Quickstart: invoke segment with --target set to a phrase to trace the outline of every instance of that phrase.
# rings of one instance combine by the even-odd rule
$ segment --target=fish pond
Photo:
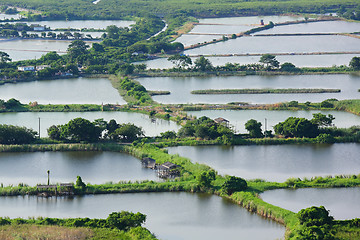
[[[223,103],[236,102],[259,103],[275,103],[288,101],[311,102],[319,102],[331,98],[335,98],[340,100],[347,99],[358,99],[360,95],[358,91],[360,87],[360,76],[347,74],[331,74],[327,75],[288,75],[266,76],[255,75],[245,76],[217,76],[195,77],[168,77],[142,78],[136,79],[148,90],[161,90],[170,91],[170,95],[153,96],[154,100],[161,103]],[[216,89],[249,89],[268,88],[326,88],[341,89],[340,93],[316,93],[294,94],[200,94],[191,94],[191,90]]]
[[[317,144],[295,145],[259,145],[233,146],[229,147],[221,146],[181,146],[168,148],[169,154],[177,154],[190,159],[194,162],[203,163],[210,166],[215,169],[221,174],[235,175],[247,179],[264,179],[270,181],[282,182],[292,177],[301,178],[308,177],[347,174],[359,174],[360,170],[360,163],[359,159],[360,149],[360,144],[356,143],[347,143],[345,144]]]
[[[75,182],[78,175],[81,176],[84,183],[101,184],[112,181],[115,182],[123,181],[148,180],[158,180],[155,170],[143,168],[139,159],[123,153],[113,152],[70,151],[64,152],[0,152],[0,182],[6,186],[10,184],[16,185],[20,183],[24,183],[33,186],[40,183],[47,184],[47,170],[50,170],[50,183],[69,182]]]
[[[87,78],[82,77],[78,78],[63,79],[51,80],[46,80],[0,85],[0,98],[6,100],[12,98],[18,99],[21,103],[27,103],[36,101],[40,104],[100,104],[115,103],[124,104],[126,103],[119,94],[117,90],[113,88],[110,80],[103,78]]]
[[[281,189],[266,191],[260,195],[263,200],[271,204],[296,212],[300,211],[301,209],[313,206],[324,206],[328,210],[330,210],[330,215],[339,220],[358,218],[360,215],[359,201],[360,197],[360,187],[355,187],[353,188],[340,188],[318,189],[314,188],[302,189]]]
[[[64,218],[75,217],[105,218],[112,212],[126,210],[124,211],[140,212],[147,215],[145,227],[155,234],[159,239],[171,240],[192,239],[239,239],[272,240],[283,238],[285,231],[284,227],[270,220],[264,219],[257,215],[253,214],[229,201],[213,195],[184,193],[129,193],[127,194],[121,194],[78,196],[71,198],[39,198],[31,196],[5,197],[0,197],[0,211],[2,216],[17,217],[39,216],[50,217],[59,217]]]

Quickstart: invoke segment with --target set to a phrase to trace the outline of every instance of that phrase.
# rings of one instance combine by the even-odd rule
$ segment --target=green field
[[[149,14],[155,14],[161,16],[171,15],[175,13],[185,13],[189,15],[201,17],[238,16],[260,14],[277,14],[293,12],[316,13],[337,11],[340,6],[355,8],[360,6],[359,0],[271,0],[267,0],[263,1],[259,0],[217,0],[219,1],[205,0],[190,1],[188,0],[179,1],[171,0],[156,0],[152,1],[138,0],[129,1],[121,0],[102,0],[97,4],[92,4],[93,0],[65,0],[61,1],[51,0],[0,0],[0,5],[6,5],[38,10],[47,13],[50,18],[66,18],[71,19],[80,18],[94,19],[98,18],[109,19],[117,19],[125,16],[129,16]]]

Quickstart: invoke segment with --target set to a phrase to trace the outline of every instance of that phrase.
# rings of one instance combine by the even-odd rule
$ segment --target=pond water
[[[247,17],[238,17],[218,18],[209,18],[199,19],[199,22],[205,24],[216,24],[237,25],[246,25],[250,24],[251,25],[255,24],[259,24],[262,19],[266,25],[267,24],[271,21],[274,23],[278,23],[290,21],[303,20],[304,18],[305,17],[297,16],[251,16]]]
[[[360,32],[360,22],[335,21],[325,21],[323,22],[312,22],[300,24],[285,25],[283,26],[277,26],[271,29],[265,30],[257,33],[260,34],[267,34],[290,33],[345,33]]]
[[[62,28],[74,28],[79,29],[84,28],[105,29],[106,29],[107,26],[114,25],[118,27],[128,27],[133,24],[135,24],[135,22],[134,21],[114,20],[73,20],[71,21],[59,20],[57,21],[45,21],[23,22],[21,23],[34,24],[38,24],[44,26],[44,25],[51,28],[52,30]]]
[[[71,198],[41,198],[25,196],[26,197],[0,197],[0,209],[2,216],[19,217],[37,216],[56,217],[77,217],[106,218],[111,212],[125,210],[125,211],[140,212],[147,215],[145,227],[155,234],[159,239],[170,240],[195,239],[240,239],[271,240],[283,238],[285,231],[284,227],[272,221],[266,220],[232,203],[217,196],[201,194],[181,193],[138,193],[134,194],[122,194],[96,195]]]
[[[216,170],[221,174],[235,175],[247,179],[254,179],[259,178],[271,181],[282,182],[291,177],[298,177],[300,178],[307,177],[346,174],[359,174],[360,170],[360,163],[359,159],[360,149],[360,144],[351,143],[345,144],[333,144],[329,145],[325,144],[293,145],[272,145],[254,146],[256,145],[227,147],[219,146],[188,146],[172,147],[167,150],[171,154],[178,154],[182,156],[190,158],[193,162],[197,162],[207,164]]]
[[[188,114],[199,117],[204,116],[209,117],[213,119],[220,117],[222,117],[230,121],[230,125],[234,127],[237,132],[243,133],[247,133],[247,130],[245,128],[245,123],[250,119],[254,119],[262,123],[262,129],[265,130],[265,117],[267,120],[267,130],[273,130],[273,126],[280,122],[285,120],[289,117],[298,117],[310,119],[312,118],[314,113],[321,113],[326,115],[331,114],[336,118],[333,122],[335,126],[340,128],[345,127],[350,127],[356,125],[360,125],[360,116],[353,114],[345,112],[335,111],[298,111],[276,110],[271,111],[269,110],[205,110],[201,111],[189,111]]]
[[[54,40],[32,39],[23,39],[1,40],[0,38],[0,50],[9,54],[10,58],[14,61],[34,59],[39,59],[41,56],[46,54],[51,51],[54,51],[61,55],[66,53],[69,44],[73,41],[69,40]],[[91,47],[93,42],[85,42]],[[93,36],[96,37],[98,33]]]
[[[286,189],[282,189],[267,191],[261,194],[262,199],[267,202],[295,212],[299,212],[302,209],[314,206],[324,206],[328,210],[330,210],[330,215],[336,219],[340,219],[342,220],[347,219],[360,218],[360,212],[359,204],[360,194],[360,188],[341,188],[319,189],[310,188],[308,189],[298,189],[294,190]]]
[[[347,52],[360,51],[360,39],[351,37],[336,35],[332,35],[330,36],[274,36],[266,37],[262,36],[242,37],[235,39],[231,39],[227,41],[204,46],[202,47],[184,51],[185,54],[190,55],[219,54],[241,54],[254,53],[258,54],[269,53],[298,53],[321,52]]]
[[[280,55],[276,56],[276,58],[281,64],[287,62],[293,63],[296,67],[330,67],[334,65],[340,66],[341,65],[348,65],[352,58],[358,56],[357,54],[330,54],[326,55],[288,55],[284,56]],[[238,63],[242,65],[254,63],[259,63],[260,56],[239,56],[221,57],[205,57],[215,66],[223,66],[227,63]],[[149,69],[165,69],[174,67],[174,64],[173,64],[165,58],[159,58],[157,59],[140,62],[137,63],[145,63]],[[191,57],[192,61],[196,60],[196,57]]]
[[[234,34],[247,31],[253,28],[255,28],[255,26],[249,25],[195,25],[195,26],[191,31],[190,33],[209,34]]]
[[[4,152],[0,153],[0,182],[5,185],[23,183],[33,186],[40,183],[47,184],[47,170],[50,170],[50,179],[51,183],[68,182],[75,182],[78,175],[81,176],[83,181],[87,183],[98,184],[106,183],[110,181],[117,182],[122,180],[126,181],[145,180],[157,180],[156,172],[150,169],[146,169],[141,166],[141,161],[127,154],[115,152],[96,152],[82,151],[78,152],[39,152],[25,153],[21,152],[13,153],[8,153]]]
[[[199,35],[183,34],[183,35],[176,39],[175,42],[179,42],[183,44],[185,47],[188,46],[195,44],[206,42],[210,42],[214,40],[212,39],[219,39],[223,37],[219,35]]]
[[[174,122],[161,119],[150,119],[148,115],[130,112],[21,112],[17,113],[0,113],[0,124],[8,124],[22,126],[38,131],[39,117],[40,119],[40,127],[41,131],[40,133],[41,137],[47,136],[47,130],[50,126],[55,125],[65,124],[74,118],[81,117],[92,121],[101,118],[108,122],[109,120],[114,119],[119,123],[132,123],[143,128],[146,136],[158,136],[162,132],[175,130],[176,131],[181,127]]]
[[[1,99],[7,100],[11,98],[17,99],[23,103],[27,103],[36,101],[40,104],[100,104],[115,103],[124,104],[126,103],[119,94],[117,90],[113,88],[110,81],[105,78],[85,78],[82,77],[78,78],[50,80],[46,80],[0,85],[0,93]]]
[[[20,19],[22,16],[19,14],[8,14],[0,13],[0,20],[11,19]]]
[[[329,75],[301,75],[263,76],[256,75],[246,76],[238,76],[218,77],[214,76],[208,77],[168,77],[142,78],[136,79],[149,90],[162,90],[171,91],[170,95],[153,96],[153,99],[161,103],[222,103],[237,102],[260,103],[274,103],[295,100],[301,102],[320,102],[326,99],[332,98],[343,99],[358,99],[360,94],[358,90],[360,87],[360,76],[344,74],[331,74]],[[241,94],[199,95],[189,93],[193,90],[210,89],[236,89],[239,88],[328,88],[341,89],[341,93],[304,94]]]
[[[54,40],[45,40],[35,39],[37,40],[29,39],[16,39],[12,40],[0,40],[0,50],[9,54],[12,61],[25,60],[37,58],[38,59],[43,55],[51,51],[55,51],[61,54],[65,54],[67,49],[71,41],[59,40],[58,41]]]

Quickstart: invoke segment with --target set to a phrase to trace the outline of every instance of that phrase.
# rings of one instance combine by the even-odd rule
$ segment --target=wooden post
[[[48,178],[47,185],[50,185],[50,170],[47,170]]]

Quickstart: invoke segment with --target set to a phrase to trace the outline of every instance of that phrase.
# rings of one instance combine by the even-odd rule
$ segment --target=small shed
[[[219,124],[221,124],[227,126],[228,126],[229,122],[227,119],[221,117],[217,117],[219,118],[214,119],[215,122]]]
[[[37,185],[37,192],[38,196],[42,196],[47,197],[52,195],[53,194],[57,195],[58,191],[57,193],[57,185]]]
[[[74,184],[72,183],[60,183],[59,193],[63,195],[73,195],[74,193]]]
[[[158,177],[163,178],[168,178],[175,177],[180,175],[180,171],[179,170],[180,166],[170,162],[165,162],[165,163],[157,167],[157,171]]]
[[[148,158],[144,158],[143,157],[142,162],[143,167],[153,169],[157,168],[156,167],[156,160],[152,158],[146,157]]]

